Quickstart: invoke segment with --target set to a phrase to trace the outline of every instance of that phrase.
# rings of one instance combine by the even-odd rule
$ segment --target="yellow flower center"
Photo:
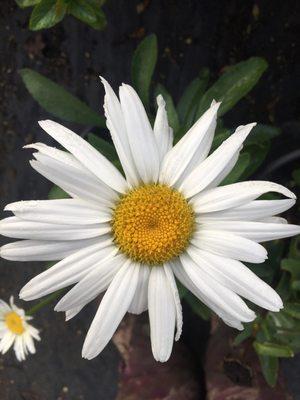
[[[8,329],[13,333],[17,335],[20,335],[25,331],[22,318],[15,312],[10,312],[5,315],[5,323]]]
[[[151,264],[161,264],[179,255],[188,245],[194,226],[194,213],[191,207],[183,196],[176,190],[165,185],[152,184],[148,184],[132,190],[121,197],[115,209],[112,221],[114,238],[121,251],[134,261]]]

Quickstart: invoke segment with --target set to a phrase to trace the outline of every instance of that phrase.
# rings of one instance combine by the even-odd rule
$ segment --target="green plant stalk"
[[[39,311],[46,306],[56,299],[62,294],[63,290],[64,289],[62,289],[53,293],[45,298],[35,305],[29,309],[26,313],[27,316],[31,316],[35,314],[35,313]]]

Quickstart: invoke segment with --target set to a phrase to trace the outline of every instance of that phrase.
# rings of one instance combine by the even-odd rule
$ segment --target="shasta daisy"
[[[140,100],[133,88],[128,85],[121,85],[118,98],[108,83],[102,79],[106,91],[104,105],[107,125],[122,166],[123,173],[87,142],[68,129],[53,121],[41,121],[39,125],[67,151],[60,150],[38,143],[24,147],[36,149],[31,165],[37,171],[69,194],[69,199],[16,202],[5,207],[15,215],[1,221],[0,230],[3,235],[24,240],[1,247],[1,257],[21,261],[44,260],[58,260],[54,266],[35,277],[21,290],[20,297],[25,300],[33,300],[60,289],[73,285],[56,306],[56,311],[65,311],[67,320],[74,317],[84,306],[105,291],[103,298],[85,339],[82,353],[84,357],[90,359],[98,355],[109,341],[126,312],[138,314],[148,309],[150,322],[152,351],[156,361],[166,361],[170,356],[174,339],[179,339],[182,327],[182,312],[175,277],[230,326],[242,329],[242,323],[252,321],[256,314],[247,306],[242,297],[268,310],[279,311],[283,306],[279,295],[245,266],[242,262],[261,263],[267,259],[267,252],[260,242],[291,236],[300,232],[299,226],[288,224],[276,215],[290,208],[295,202],[294,194],[281,185],[263,181],[250,181],[223,186],[219,186],[236,164],[243,143],[255,124],[241,126],[213,152],[209,155],[216,125],[217,113],[220,103],[214,102],[211,106],[178,143],[173,146],[173,134],[168,122],[164,99],[159,95],[157,99],[158,108],[153,130]],[[277,192],[288,198],[280,200],[256,200],[266,192]]]

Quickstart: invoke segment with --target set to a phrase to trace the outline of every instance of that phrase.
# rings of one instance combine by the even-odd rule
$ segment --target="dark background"
[[[70,17],[52,29],[40,32],[30,32],[27,27],[30,10],[20,10],[12,0],[2,0],[0,12],[0,54],[1,58],[0,81],[0,190],[1,206],[16,200],[45,198],[51,185],[30,169],[28,162],[30,154],[21,148],[26,143],[40,141],[51,143],[50,139],[37,127],[37,120],[50,116],[39,107],[26,90],[18,74],[19,68],[28,67],[40,72],[67,88],[73,93],[102,113],[103,90],[98,77],[99,73],[109,80],[115,89],[121,82],[130,82],[130,65],[133,52],[140,40],[149,33],[157,33],[159,45],[159,56],[154,81],[163,83],[177,101],[188,83],[196,77],[201,67],[210,67],[212,80],[216,79],[226,66],[254,56],[266,57],[269,68],[255,89],[226,116],[225,122],[230,126],[256,121],[279,126],[284,133],[272,143],[270,155],[258,175],[288,185],[292,169],[299,165],[299,159],[269,173],[268,169],[274,165],[274,161],[298,148],[300,130],[299,113],[299,86],[300,81],[299,62],[299,1],[193,0],[164,0],[136,1],[108,0],[104,8],[108,21],[108,26],[103,32],[95,31]],[[115,398],[117,389],[117,369],[119,356],[111,343],[98,358],[90,362],[82,360],[80,356],[83,338],[92,317],[93,305],[89,309],[89,318],[81,316],[66,325],[62,317],[51,310],[38,315],[36,325],[43,326],[42,341],[35,356],[22,364],[16,362],[12,353],[7,357],[0,357],[0,386],[1,400],[58,399],[68,399],[107,400]],[[12,292],[16,297],[20,288],[42,268],[40,263],[15,263],[2,260],[0,268],[0,298],[7,300]],[[299,364],[296,359],[284,364],[290,390],[296,394],[299,389]],[[195,346],[200,333],[186,330],[194,325],[186,311],[187,324],[184,339],[190,347]],[[84,127],[73,126],[79,133],[84,131]]]

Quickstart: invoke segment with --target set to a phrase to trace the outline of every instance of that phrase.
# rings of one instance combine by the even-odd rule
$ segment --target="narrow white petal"
[[[64,147],[69,151],[91,172],[107,185],[118,192],[123,193],[126,191],[127,187],[126,181],[116,167],[99,152],[94,148],[89,143],[73,132],[65,127],[51,120],[47,120],[43,121],[39,121],[39,125],[51,136]]]
[[[285,218],[281,217],[274,216],[272,217],[264,218],[259,220],[258,222],[270,223],[274,224],[272,223],[279,224],[288,224],[288,222]]]
[[[187,198],[191,197],[197,194],[209,186],[213,181],[219,180],[219,175],[223,180],[224,174],[224,169],[227,174],[228,172],[228,163],[231,169],[233,168],[232,161],[236,159],[236,154],[239,150],[252,129],[257,124],[253,123],[245,126],[241,126],[237,128],[234,134],[233,134],[226,140],[206,159],[197,166],[184,180],[180,187]]]
[[[150,267],[146,265],[140,265],[139,269],[139,273],[138,282],[135,293],[129,308],[128,312],[135,314],[140,314],[146,310],[147,310],[148,306],[148,287],[150,272]]]
[[[95,298],[102,292],[107,289],[107,288],[120,268],[120,267],[124,265],[126,260],[124,256],[121,254],[116,256],[107,258],[100,261],[92,267],[88,273],[64,296],[61,299],[57,304],[55,308],[56,311],[66,311],[87,304]]]
[[[231,171],[232,171],[236,164],[239,158],[240,152],[240,150],[236,151],[230,160],[221,172],[217,175],[215,179],[212,180],[210,184],[207,185],[206,189],[214,188],[215,187],[219,186]]]
[[[273,182],[261,181],[246,181],[232,184],[207,190],[194,197],[191,201],[195,212],[200,213],[206,213],[229,209],[243,205],[251,201],[268,192],[275,192],[280,193],[289,198],[294,199],[296,198],[294,194],[286,188]]]
[[[201,291],[192,281],[188,275],[185,271],[180,261],[181,260],[173,260],[170,264],[175,275],[180,282],[189,290],[202,302],[206,305],[213,311],[221,318],[228,323],[227,321],[235,321],[236,325],[240,324],[240,320],[235,318],[232,314],[219,307],[207,297]]]
[[[91,359],[97,356],[107,344],[111,338],[129,307],[135,292],[138,280],[138,273],[139,265],[128,261],[119,271],[113,280],[105,294],[87,334],[83,347],[82,354],[83,358]]]
[[[258,242],[263,242],[277,239],[284,238],[296,235],[300,233],[300,226],[284,223],[277,223],[273,222],[269,223],[248,221],[216,221],[214,222],[207,222],[203,224],[199,225],[199,231],[203,230],[216,230],[224,232],[224,231]]]
[[[17,358],[18,361],[24,361],[26,357],[24,348],[23,343],[23,341],[22,336],[16,336],[14,343],[14,348],[15,354]]]
[[[166,108],[166,104],[161,94],[156,98],[158,107],[156,116],[154,124],[154,135],[156,140],[160,158],[160,161],[162,161],[167,152],[172,148],[173,138],[173,131],[170,127],[168,122],[168,118]]]
[[[31,240],[24,240],[18,241],[5,245],[0,248],[0,256],[5,259],[15,261],[53,261],[62,259],[69,256],[79,250],[88,246],[99,242],[99,238],[97,236],[96,238],[73,241],[53,241]]]
[[[14,342],[16,336],[9,331],[8,330],[2,338],[0,342],[0,352],[3,354],[5,354],[10,348]]]
[[[177,287],[173,272],[171,267],[167,262],[165,265],[164,263],[164,268],[166,275],[167,279],[168,279],[173,296],[176,310],[176,324],[177,328],[175,337],[175,341],[178,341],[181,335],[182,331],[183,322],[182,313],[182,308],[180,298]]]
[[[33,160],[30,161],[30,165],[40,174],[61,188],[71,196],[71,197],[83,199],[96,204],[96,205],[101,204],[113,207],[115,199],[117,199],[116,192],[110,191],[112,193],[104,193],[103,189],[104,185],[99,184],[96,182],[92,182],[88,177],[83,174],[73,170],[72,167],[65,166],[43,155],[42,156],[36,153],[36,157],[39,158],[39,161]]]
[[[158,178],[159,168],[159,155],[153,131],[142,103],[134,89],[128,85],[123,84],[119,92],[122,110],[128,135],[132,155],[137,169],[141,178],[144,183],[156,182]]]
[[[9,217],[0,221],[0,231],[1,235],[12,238],[36,240],[52,240],[56,241],[63,240],[63,241],[84,239],[102,236],[110,232],[111,231],[111,227],[109,223],[85,225],[67,225],[23,220],[17,217]]]
[[[253,241],[224,231],[216,230],[209,230],[201,228],[194,235],[191,241],[198,248],[209,252],[226,257],[247,262],[258,263],[264,262],[267,258],[267,251],[263,246]]]
[[[172,186],[180,184],[185,177],[198,165],[205,159],[210,149],[213,138],[216,125],[217,112],[220,105],[220,103],[214,103],[202,116],[182,138],[168,153],[165,157],[161,170],[160,177],[160,182],[165,183]]]
[[[38,152],[32,155],[40,162],[33,164],[38,166],[42,164],[44,167],[42,171],[37,171],[48,179],[60,186],[73,197],[78,197],[89,200],[94,200],[98,203],[100,202],[104,204],[112,204],[112,200],[117,199],[117,193],[94,175],[71,154],[46,145],[41,143],[30,144],[24,147],[38,150]]]
[[[100,77],[105,89],[104,106],[107,127],[110,131],[113,142],[117,152],[125,174],[128,182],[132,186],[138,185],[140,180],[137,170],[135,166],[130,147],[129,140],[124,119],[119,100],[111,87],[105,79]]]
[[[29,332],[30,331],[27,331],[23,333],[23,338],[25,347],[28,352],[29,350],[29,353],[34,354],[36,351],[33,339]]]
[[[60,289],[68,286],[77,282],[89,273],[92,267],[106,257],[112,257],[115,253],[115,245],[110,245],[111,241],[109,240],[95,244],[87,248],[82,249],[59,262],[35,277],[23,287],[20,293],[20,297],[26,301],[35,299],[46,295]]]
[[[187,254],[182,254],[180,258],[183,268],[195,286],[198,288],[200,295],[205,303],[217,313],[221,318],[230,319],[247,322],[252,321],[255,317],[255,313],[249,309],[245,302],[236,294],[232,291],[228,289],[210,276],[200,264],[196,264]],[[207,304],[207,298],[209,301]]]
[[[96,224],[110,221],[112,219],[111,210],[106,206],[100,204],[96,205],[86,201],[78,199],[59,199],[55,200],[43,200],[21,201],[8,204],[4,210],[7,211],[11,211],[19,218],[31,221],[51,223],[54,224],[60,224],[63,222],[64,224],[79,225]]]
[[[174,339],[176,312],[174,297],[167,277],[164,269],[158,266],[154,266],[151,270],[148,291],[148,303],[152,352],[156,361],[164,362],[168,360],[172,350]]]
[[[236,293],[262,307],[272,311],[279,311],[283,306],[282,300],[276,292],[268,285],[258,277],[249,269],[239,261],[234,260],[222,257],[200,250],[193,246],[189,246],[188,253],[195,262],[203,268],[204,268],[206,272],[220,283]]]
[[[65,320],[68,321],[76,316],[84,307],[84,305],[81,306],[77,307],[76,307],[66,311],[65,314]]]
[[[287,210],[292,207],[295,203],[295,199],[284,199],[282,200],[257,200],[251,201],[243,205],[236,207],[223,210],[204,213],[198,214],[197,219],[198,223],[219,220],[259,220],[264,219],[283,212]]]

